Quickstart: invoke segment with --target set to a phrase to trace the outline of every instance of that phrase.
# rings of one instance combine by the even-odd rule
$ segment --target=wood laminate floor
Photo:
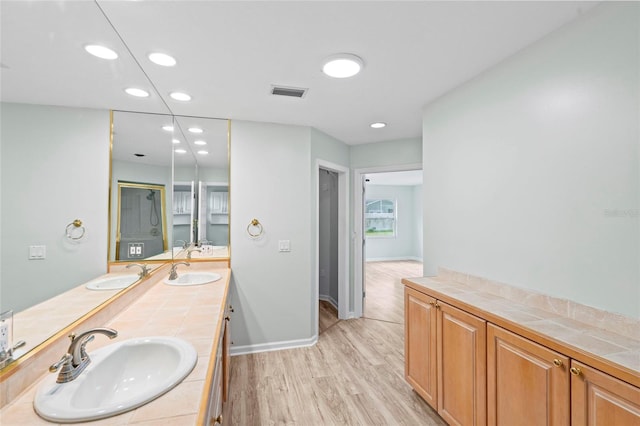
[[[312,347],[236,356],[231,359],[231,387],[229,400],[225,408],[224,424],[248,426],[261,425],[445,425],[438,415],[418,396],[404,380],[404,344],[403,321],[396,322],[398,309],[377,309],[373,313],[381,319],[364,318],[349,320],[338,320],[334,309],[320,303],[320,333],[318,343]],[[388,297],[388,289],[379,291],[392,304],[403,304],[402,297]],[[376,262],[375,268],[390,278],[395,273],[384,270],[383,262]],[[368,298],[372,309],[375,297],[373,292]],[[386,262],[394,269],[400,267],[394,262]],[[368,282],[368,292],[373,290],[374,284]],[[396,284],[390,286],[398,291]]]
[[[363,316],[372,319],[376,319],[398,323],[404,323],[404,287],[400,279],[423,276],[423,266],[422,262],[412,261],[408,260],[406,261],[389,261],[367,262],[365,268],[365,286],[366,296],[364,300],[364,305]]]

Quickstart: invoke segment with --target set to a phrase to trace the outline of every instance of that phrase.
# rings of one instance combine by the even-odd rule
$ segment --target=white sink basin
[[[179,273],[178,278],[175,280],[164,279],[164,283],[171,285],[182,286],[200,285],[216,281],[221,279],[221,275],[216,273],[206,272],[187,272],[183,273]]]
[[[140,277],[136,274],[130,274],[126,275],[119,275],[107,277],[100,278],[92,281],[86,284],[86,288],[92,290],[107,290],[122,289],[127,287],[137,281]]]
[[[70,382],[61,384],[56,383],[57,374],[51,374],[39,388],[34,399],[34,409],[41,417],[52,422],[67,423],[87,421],[110,417],[136,408],[149,402],[170,390],[181,382],[193,369],[197,360],[197,352],[189,342],[173,337],[149,337],[128,340],[109,345],[94,351],[88,351],[91,362],[78,378]]]

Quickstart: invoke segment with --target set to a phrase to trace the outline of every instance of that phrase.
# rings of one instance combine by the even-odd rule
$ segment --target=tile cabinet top
[[[468,285],[437,277],[405,278],[401,281],[407,286],[465,310],[486,320],[544,345],[573,358],[589,364],[636,386],[640,386],[640,340],[619,334],[612,330],[607,330],[549,311],[523,303],[513,301]]]

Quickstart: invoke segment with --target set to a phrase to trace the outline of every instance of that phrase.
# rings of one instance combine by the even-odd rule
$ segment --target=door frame
[[[315,168],[316,183],[315,188],[316,211],[315,230],[316,238],[315,245],[314,270],[313,284],[314,288],[311,293],[313,298],[312,305],[314,309],[312,310],[313,322],[317,336],[319,328],[319,254],[319,206],[320,188],[319,175],[321,168],[338,174],[338,315],[339,319],[346,319],[350,317],[349,308],[350,304],[349,295],[349,255],[350,251],[349,230],[349,168],[323,160],[317,158]]]
[[[363,301],[364,277],[365,254],[363,229],[364,219],[363,202],[364,204],[364,175],[371,173],[407,171],[423,169],[422,163],[414,163],[410,164],[383,166],[353,169],[353,200],[354,204],[353,227],[353,235],[354,239],[353,252],[354,302],[354,306],[353,317],[358,318],[363,317]]]

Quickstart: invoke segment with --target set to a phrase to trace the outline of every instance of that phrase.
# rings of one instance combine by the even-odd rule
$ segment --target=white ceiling
[[[580,1],[501,2],[299,1],[227,1],[1,1],[1,101],[87,107],[281,123],[312,126],[349,144],[357,144],[421,136],[421,107],[572,20],[597,3]],[[362,73],[349,79],[332,79],[320,73],[323,58],[342,51],[357,54],[366,62]],[[101,60],[84,53],[84,44],[103,43],[121,54],[116,61]],[[272,83],[310,89],[303,99],[277,97],[269,94]],[[153,50],[175,55],[178,65],[169,69],[153,65],[145,56]],[[153,91],[148,99],[131,98],[122,91],[132,85]],[[168,98],[169,91],[184,90],[194,97],[190,103],[181,103]],[[386,121],[389,126],[379,131],[368,127],[372,121]]]

